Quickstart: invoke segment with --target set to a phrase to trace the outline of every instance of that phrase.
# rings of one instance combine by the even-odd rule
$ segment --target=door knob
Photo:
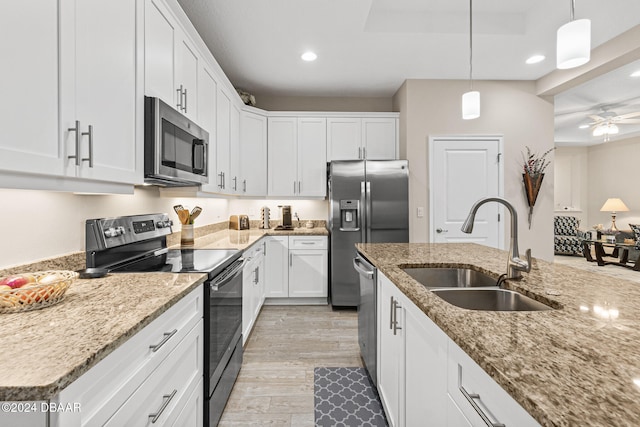
[[[437,228],[436,231],[437,233],[441,233],[445,232],[444,233],[448,232],[448,230],[440,228]]]

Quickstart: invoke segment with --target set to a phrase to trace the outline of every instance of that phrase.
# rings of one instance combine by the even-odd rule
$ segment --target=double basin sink
[[[477,271],[464,268],[439,268],[419,267],[413,268],[409,267],[402,270],[408,274],[440,298],[457,307],[473,310],[500,311],[536,311],[551,310],[552,308],[540,302],[512,290],[502,289],[497,286],[497,279]]]

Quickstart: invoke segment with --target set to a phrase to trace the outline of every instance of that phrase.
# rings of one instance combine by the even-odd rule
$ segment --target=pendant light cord
[[[470,86],[471,90],[473,90],[473,77],[472,79],[473,71],[473,67],[472,63],[473,55],[472,29],[473,28],[472,23],[472,0],[469,0],[469,43],[470,47],[469,64],[469,70],[470,70],[469,74]]]
[[[570,19],[572,21],[574,21],[575,17],[574,18],[575,8],[575,0],[571,0],[571,4]]]

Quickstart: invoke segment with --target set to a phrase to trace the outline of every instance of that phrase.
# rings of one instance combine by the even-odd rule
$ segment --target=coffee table
[[[613,265],[622,266],[636,271],[640,271],[640,257],[635,261],[633,265],[628,263],[629,250],[636,248],[635,243],[631,244],[628,244],[620,242],[610,242],[602,240],[594,240],[586,239],[582,242],[583,248],[583,256],[590,262],[597,262],[598,266]],[[620,256],[619,261],[608,261],[604,260],[604,257],[616,257]],[[593,259],[591,251],[591,245],[594,245],[596,259]],[[605,247],[614,249],[611,253],[606,253]],[[619,253],[621,249],[622,254]]]

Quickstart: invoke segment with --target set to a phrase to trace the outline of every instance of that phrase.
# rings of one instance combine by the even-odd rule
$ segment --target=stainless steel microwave
[[[146,183],[164,186],[195,186],[204,183],[208,183],[208,132],[201,128],[188,118],[158,98],[154,97],[145,97],[145,146],[144,151],[145,179]]]

